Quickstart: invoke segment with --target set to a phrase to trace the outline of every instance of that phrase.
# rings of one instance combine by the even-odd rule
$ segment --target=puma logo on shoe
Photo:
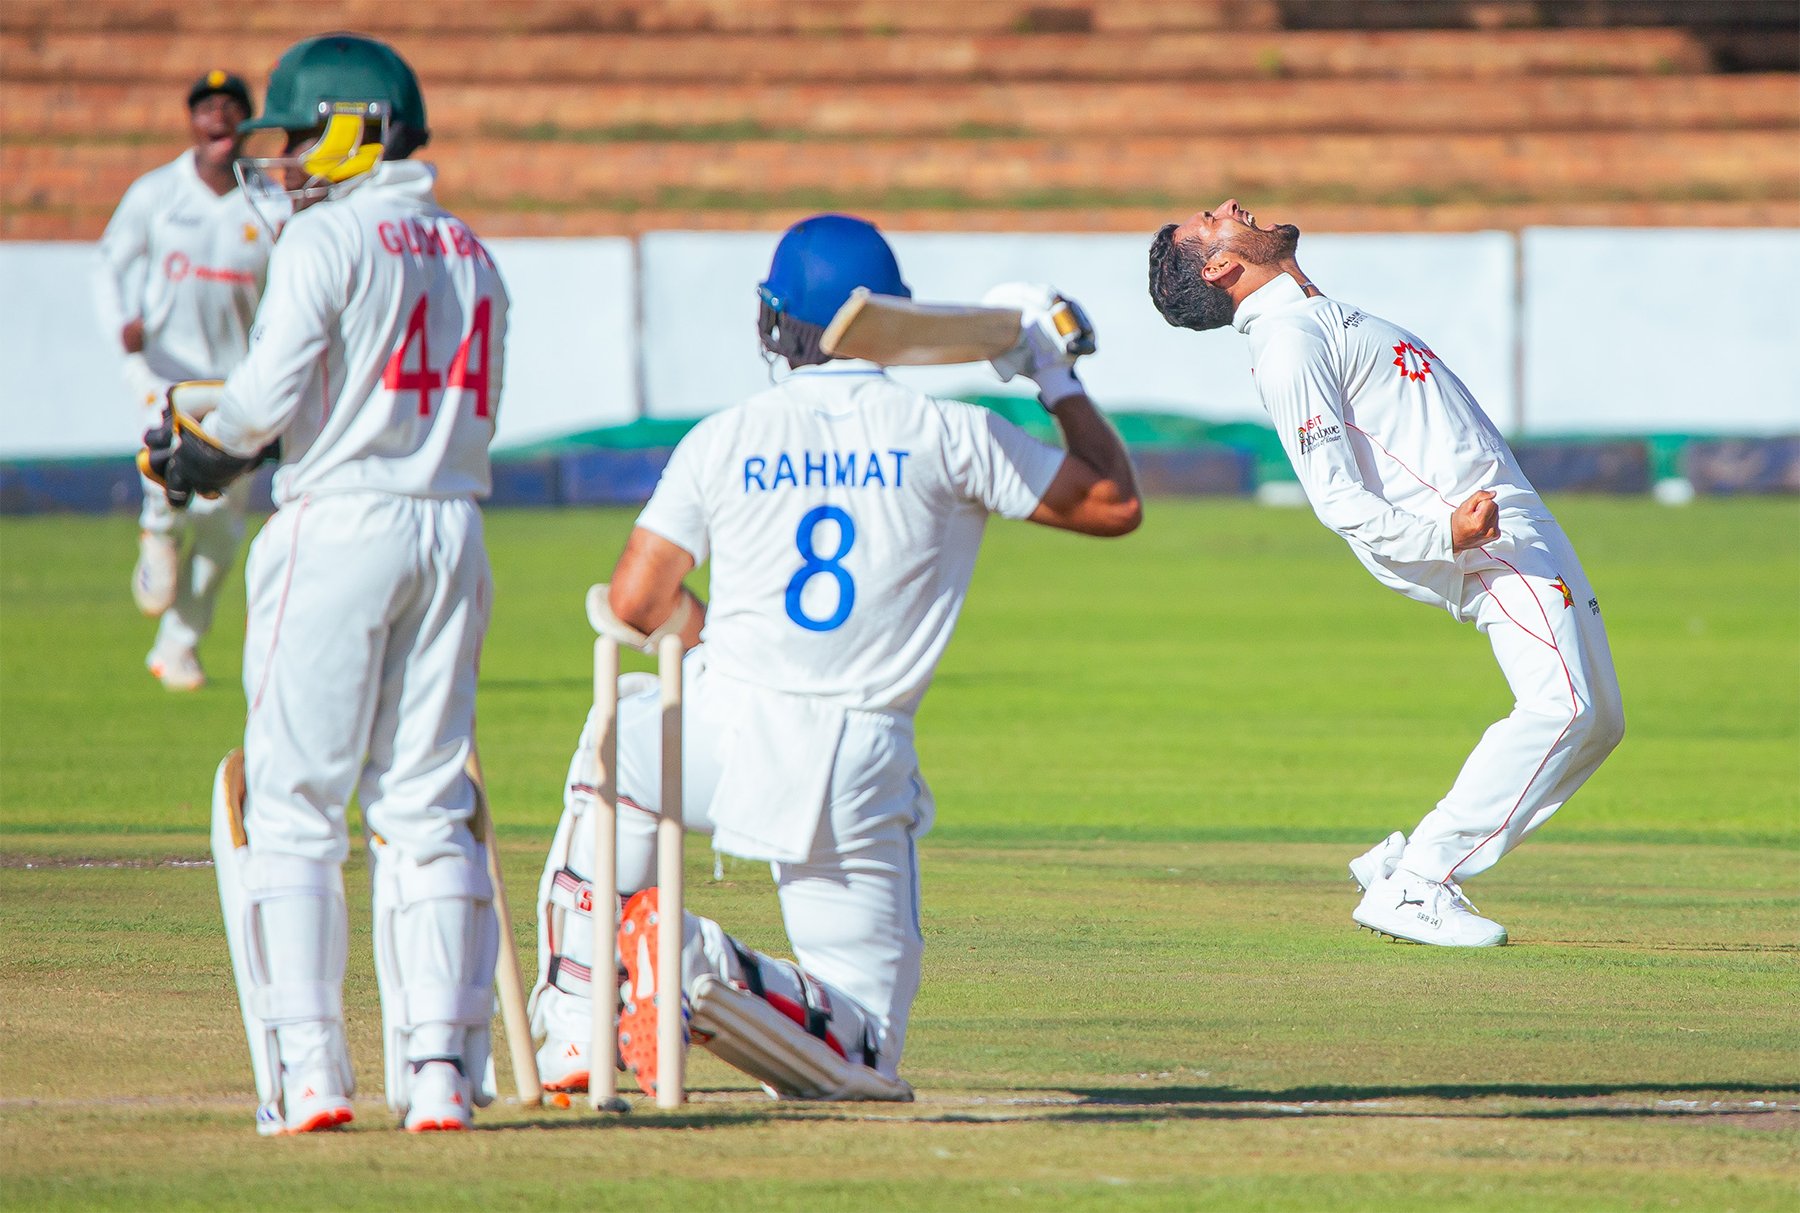
[[[1405,891],[1403,891],[1401,900],[1396,908],[1396,910],[1408,905],[1424,906],[1424,899],[1410,899],[1405,896]]]

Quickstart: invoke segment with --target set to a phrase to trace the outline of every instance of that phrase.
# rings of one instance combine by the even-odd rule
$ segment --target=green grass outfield
[[[126,518],[0,520],[0,1208],[547,1209],[1794,1209],[1800,1195],[1800,503],[1716,500],[1670,511],[1635,499],[1555,502],[1600,591],[1627,701],[1627,741],[1565,813],[1470,891],[1513,932],[1513,947],[1475,954],[1400,947],[1352,930],[1344,859],[1429,808],[1508,696],[1481,636],[1382,590],[1310,515],[1233,503],[1154,501],[1142,533],[1112,544],[997,523],[919,731],[940,825],[922,844],[928,953],[905,1066],[921,1097],[914,1105],[772,1105],[735,1073],[698,1054],[690,1108],[599,1123],[583,1112],[490,1107],[470,1137],[407,1138],[383,1107],[363,868],[352,874],[351,1034],[363,1089],[353,1132],[265,1142],[251,1130],[248,1062],[205,855],[210,770],[240,731],[241,579],[233,582],[205,657],[215,686],[177,699],[141,672],[151,627],[130,608],[133,529]],[[611,569],[629,513],[495,512],[489,530],[499,592],[481,688],[480,727],[523,956],[533,956],[529,899],[591,683],[581,590]],[[689,851],[690,904],[763,947],[781,947],[766,873],[695,848]]]

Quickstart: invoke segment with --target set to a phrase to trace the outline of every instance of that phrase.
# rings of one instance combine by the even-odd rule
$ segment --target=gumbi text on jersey
[[[484,264],[493,265],[487,250],[466,226],[455,220],[440,219],[436,227],[414,219],[400,221],[383,221],[377,225],[377,235],[383,249],[394,255],[410,252],[416,255],[474,257]]]

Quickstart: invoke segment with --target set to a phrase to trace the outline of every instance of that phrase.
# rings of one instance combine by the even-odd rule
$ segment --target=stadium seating
[[[1248,0],[610,0],[519,0],[404,6],[377,0],[274,0],[227,8],[162,0],[10,0],[0,8],[0,238],[81,239],[96,236],[126,183],[184,145],[183,87],[203,68],[231,66],[259,85],[284,45],[323,28],[355,28],[390,39],[412,60],[427,86],[446,200],[491,235],[594,235],[667,228],[774,227],[805,211],[841,206],[912,228],[1143,230],[1188,207],[1239,193],[1317,230],[1514,228],[1531,224],[1800,225],[1800,80],[1793,0],[1719,0],[1699,5],[1647,0],[1340,0],[1332,5]]]

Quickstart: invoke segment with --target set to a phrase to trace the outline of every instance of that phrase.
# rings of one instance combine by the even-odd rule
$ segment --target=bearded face
[[[1262,266],[1272,265],[1295,256],[1301,230],[1290,222],[1265,229],[1242,225],[1227,234],[1224,248],[1246,263]]]
[[[1272,266],[1293,258],[1301,232],[1293,223],[1264,228],[1255,225],[1254,217],[1229,200],[1214,211],[1203,212],[1181,225],[1169,224],[1159,232],[1150,249],[1149,289],[1153,302],[1169,325],[1202,331],[1221,328],[1231,323],[1235,307],[1228,291],[1206,280],[1201,269],[1213,259],[1226,254],[1245,265]]]

